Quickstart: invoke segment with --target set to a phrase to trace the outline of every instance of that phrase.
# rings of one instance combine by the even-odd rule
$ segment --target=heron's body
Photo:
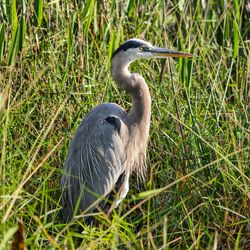
[[[151,99],[148,87],[142,76],[129,72],[128,67],[131,62],[137,59],[147,57],[163,57],[164,53],[176,56],[191,56],[191,55],[174,51],[165,50],[154,47],[150,44],[139,39],[131,39],[118,48],[112,57],[111,68],[112,76],[120,89],[126,91],[132,95],[132,105],[131,110],[127,113],[124,109],[117,105],[112,103],[105,103],[98,106],[91,110],[82,121],[72,141],[64,166],[64,173],[61,182],[63,189],[62,201],[63,205],[63,220],[67,221],[80,212],[90,212],[99,205],[103,203],[103,198],[108,196],[115,186],[118,191],[118,195],[115,202],[117,205],[126,195],[129,187],[128,183],[130,174],[134,171],[143,176],[145,172],[146,151],[149,132],[151,112]]]

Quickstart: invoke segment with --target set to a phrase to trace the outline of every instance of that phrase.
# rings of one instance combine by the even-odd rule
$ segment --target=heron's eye
[[[145,45],[143,45],[138,48],[142,51],[149,51],[149,47]]]

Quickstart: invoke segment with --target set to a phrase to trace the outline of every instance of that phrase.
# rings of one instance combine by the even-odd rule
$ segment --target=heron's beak
[[[153,56],[158,58],[175,57],[186,57],[191,58],[189,57],[194,57],[194,55],[186,53],[173,50],[171,50],[163,48],[153,47],[155,48],[150,49],[150,51],[153,55]]]

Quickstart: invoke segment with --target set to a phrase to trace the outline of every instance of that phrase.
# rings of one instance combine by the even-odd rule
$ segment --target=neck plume
[[[128,167],[129,171],[136,171],[143,179],[146,172],[146,153],[147,145],[149,134],[150,120],[151,116],[151,99],[148,87],[143,77],[138,74],[130,73],[128,69],[129,63],[122,63],[122,59],[114,57],[111,63],[111,71],[113,79],[121,90],[124,90],[131,94],[132,98],[132,106],[130,111],[127,117],[127,123],[129,134],[127,147],[127,151],[129,160]]]

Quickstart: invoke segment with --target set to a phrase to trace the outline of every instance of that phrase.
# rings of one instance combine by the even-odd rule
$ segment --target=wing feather
[[[124,162],[126,158],[125,146],[117,128],[105,120],[108,116],[107,112],[103,112],[108,109],[104,104],[93,110],[86,116],[80,125],[72,142],[64,166],[64,171],[61,183],[63,190],[62,200],[63,206],[63,220],[66,221],[72,218],[74,210],[78,200],[80,198],[78,212],[86,210],[90,206],[96,201],[98,196],[105,196],[111,192],[118,180],[124,171]],[[123,120],[126,114],[122,109],[115,105],[109,113],[110,114],[120,119],[119,123],[123,124]]]

